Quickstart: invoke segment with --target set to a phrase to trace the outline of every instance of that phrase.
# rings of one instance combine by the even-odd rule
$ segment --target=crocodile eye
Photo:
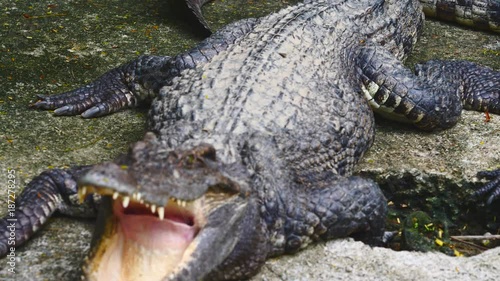
[[[201,160],[203,158],[213,161],[216,161],[216,152],[214,147],[210,145],[206,144],[203,144],[193,149],[190,153],[190,155],[192,155],[196,158]]]
[[[206,160],[212,161],[216,162],[216,153],[214,148],[210,145],[205,144],[196,147],[189,151],[185,154],[180,156],[181,163],[183,163],[186,168],[193,168],[206,166]]]

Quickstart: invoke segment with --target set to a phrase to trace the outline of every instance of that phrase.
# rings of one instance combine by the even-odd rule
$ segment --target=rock
[[[318,281],[349,280],[353,281],[382,280],[390,281],[423,280],[443,281],[454,280],[466,281],[471,280],[491,281],[498,280],[498,274],[500,267],[500,247],[485,252],[479,255],[468,258],[460,258],[452,257],[439,253],[426,253],[402,251],[398,252],[383,248],[372,248],[360,242],[356,242],[351,239],[343,239],[313,246],[307,250],[299,253],[294,256],[286,256],[268,261],[262,271],[251,280],[263,280],[267,281],[282,280],[314,280]]]

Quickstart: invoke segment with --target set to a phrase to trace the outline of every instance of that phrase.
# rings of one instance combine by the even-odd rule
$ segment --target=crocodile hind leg
[[[445,89],[449,89],[450,92],[455,90],[459,96],[464,108],[470,110],[500,114],[500,72],[491,69],[468,61],[459,61],[432,60],[415,66],[415,70],[418,77],[437,88]],[[483,171],[478,173],[478,177],[485,178],[491,181],[474,193],[478,196],[491,192],[486,203],[490,204],[500,197],[500,168],[495,171]]]
[[[55,211],[74,216],[85,217],[95,217],[97,208],[96,210],[95,202],[90,198],[81,204],[78,202],[77,187],[77,179],[83,174],[91,168],[91,166],[81,166],[65,170],[55,169],[43,172],[29,183],[17,199],[16,198],[14,211],[9,211],[4,218],[0,219],[0,257],[5,256],[11,247],[18,247],[28,240],[47,220]]]
[[[373,46],[362,46],[356,53],[356,67],[361,80],[362,88],[373,110],[386,117],[404,122],[409,122],[424,130],[443,129],[449,128],[456,124],[463,108],[500,114],[500,72],[466,61],[449,61],[435,60],[416,66],[416,76],[383,47]]]
[[[423,78],[425,82],[433,85],[436,87],[442,87],[447,88],[451,91],[458,91],[460,98],[465,109],[500,114],[500,72],[491,69],[471,62],[465,61],[432,60],[415,66],[415,70],[418,77]]]
[[[52,96],[38,96],[39,100],[31,106],[38,109],[55,109],[55,115],[80,115],[85,118],[97,117],[113,113],[122,109],[135,107],[142,103],[152,100],[163,86],[171,84],[172,79],[180,75],[181,71],[198,67],[208,62],[217,54],[225,50],[236,41],[251,31],[258,19],[249,18],[230,24],[221,29],[186,52],[173,57],[165,56],[142,56],[130,62],[109,71],[90,84],[68,92]]]
[[[372,108],[383,116],[403,122],[409,122],[424,130],[443,129],[449,128],[457,122],[463,108],[473,110],[500,114],[500,72],[491,69],[468,61],[456,61],[434,60],[415,66],[416,74],[414,74],[399,61],[388,51],[382,47],[372,46],[361,46],[356,53],[356,69],[361,78],[362,89]],[[478,195],[491,192],[488,203],[500,197],[500,190],[499,183],[500,175],[497,171],[478,173],[491,181],[478,191]]]

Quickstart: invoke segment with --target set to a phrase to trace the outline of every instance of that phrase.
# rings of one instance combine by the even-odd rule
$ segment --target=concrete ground
[[[109,160],[126,151],[129,144],[140,139],[144,132],[145,109],[124,111],[104,118],[86,120],[79,117],[54,117],[50,112],[30,110],[27,105],[36,100],[36,95],[60,93],[88,83],[106,71],[130,60],[141,54],[175,54],[192,46],[202,38],[176,11],[171,1],[151,0],[142,1],[124,0],[73,0],[24,2],[0,0],[0,187],[0,215],[7,213],[7,169],[15,169],[17,195],[31,178],[49,168],[94,163]],[[474,176],[477,171],[500,166],[500,116],[493,116],[487,124],[483,113],[467,112],[456,127],[446,131],[429,134],[379,119],[375,144],[359,166],[359,173],[377,180],[392,203],[391,216],[394,221],[406,209],[419,209],[444,218],[446,222],[467,234],[479,235],[495,229],[494,219],[499,213],[499,205],[485,206],[482,200],[474,201],[468,197],[480,184]],[[270,260],[254,280],[377,280],[382,275],[387,280],[492,280],[499,271],[499,248],[471,258],[455,258],[436,253],[397,252],[380,248],[372,249],[357,242],[341,240],[317,245],[296,255]],[[92,220],[80,220],[56,216],[30,242],[16,250],[16,275],[7,273],[7,259],[0,259],[0,280],[78,280],[78,268],[89,246],[93,225]],[[500,39],[498,35],[475,31],[437,22],[429,21],[415,52],[407,64],[434,58],[459,58],[472,60],[500,70]],[[209,24],[216,29],[238,18],[262,15],[297,1],[233,0],[217,0],[205,9]]]

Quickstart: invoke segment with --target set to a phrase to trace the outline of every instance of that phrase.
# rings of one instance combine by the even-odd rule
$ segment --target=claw
[[[41,101],[37,101],[34,103],[29,104],[29,107],[33,108],[38,109],[46,105],[46,103],[47,102]],[[43,104],[44,102],[45,104]]]
[[[116,109],[110,108],[110,106],[109,101],[104,101],[92,107],[81,114],[82,118],[91,118],[103,116],[117,111],[122,107],[114,108]]]
[[[491,205],[491,204],[500,194],[500,192],[494,192],[488,199],[487,201],[487,205]],[[500,190],[496,190],[499,191],[500,191]]]
[[[58,108],[55,111],[54,109],[54,114],[57,115],[69,115],[73,112],[73,108],[75,108],[71,105],[65,105],[65,106]]]
[[[81,115],[84,118],[89,118],[96,117],[100,115],[101,115],[101,108],[99,106],[95,106],[83,112]]]
[[[45,100],[37,100],[36,102],[29,105],[31,108],[40,109],[51,109],[48,107],[50,107],[49,103]]]

